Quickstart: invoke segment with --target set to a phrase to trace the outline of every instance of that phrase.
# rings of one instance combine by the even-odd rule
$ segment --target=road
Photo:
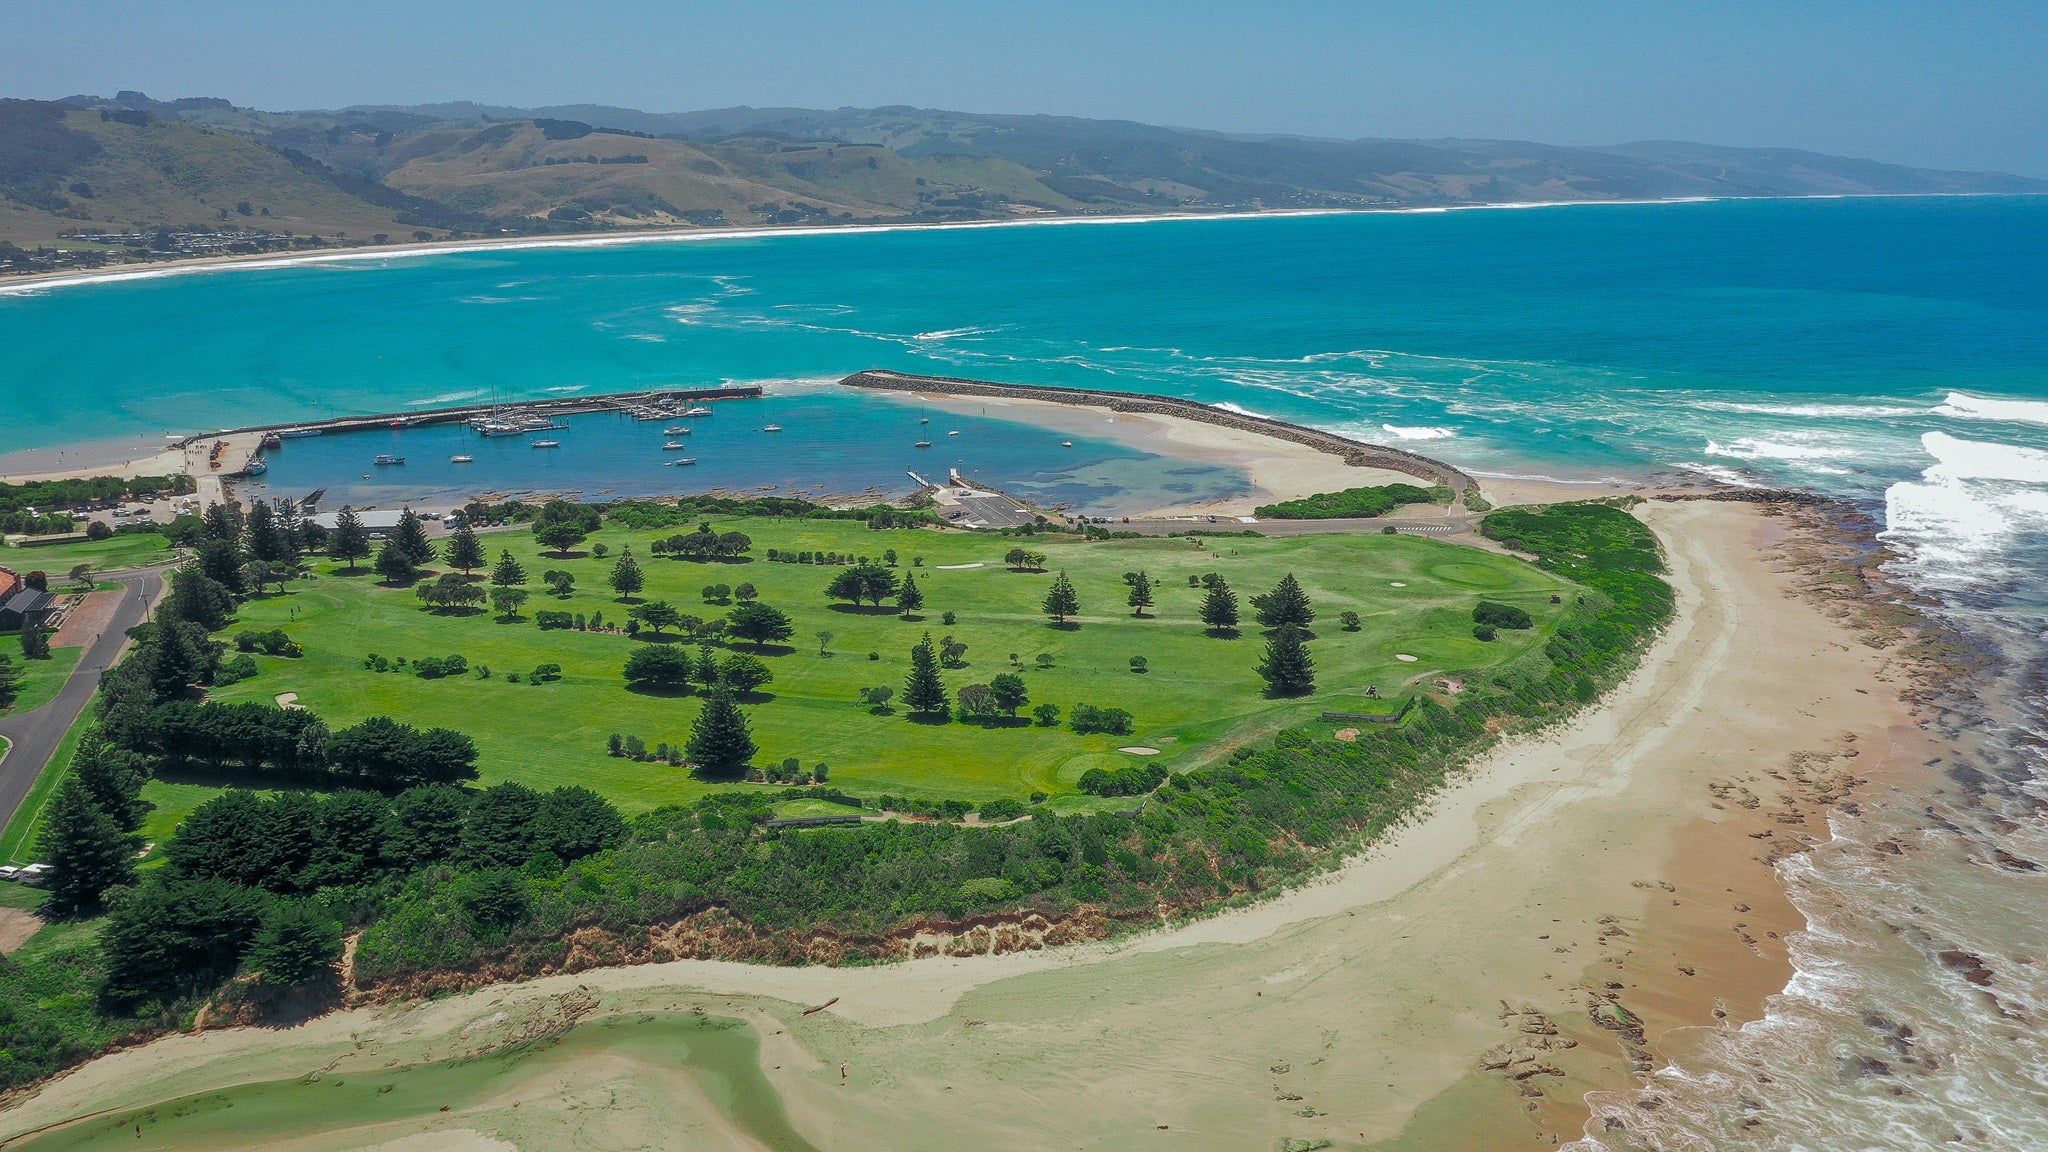
[[[102,578],[124,585],[121,602],[110,622],[84,653],[72,675],[52,702],[27,712],[0,717],[0,734],[13,744],[0,766],[0,828],[9,821],[98,687],[101,674],[117,660],[128,643],[127,631],[143,620],[164,589],[163,568],[151,568]]]

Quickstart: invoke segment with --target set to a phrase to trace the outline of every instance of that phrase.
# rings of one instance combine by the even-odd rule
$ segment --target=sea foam
[[[1951,391],[1942,404],[1932,410],[1934,414],[1965,419],[2048,425],[2048,402],[1977,397]]]

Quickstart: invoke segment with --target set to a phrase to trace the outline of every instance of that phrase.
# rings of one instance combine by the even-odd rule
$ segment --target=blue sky
[[[519,106],[588,102],[666,111],[745,104],[825,107],[891,104],[1106,117],[1233,131],[1388,137],[1484,136],[1595,144],[1661,138],[1747,146],[1791,146],[1933,167],[1992,168],[2048,177],[2048,2],[1775,2],[1325,3],[1188,0],[1151,4],[881,0],[857,4],[432,2],[355,4],[0,0],[0,94],[48,98],[137,88],[159,98],[208,94],[275,109],[466,99]]]

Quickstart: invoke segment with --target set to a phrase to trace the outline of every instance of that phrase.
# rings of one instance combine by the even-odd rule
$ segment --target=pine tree
[[[1064,624],[1068,616],[1079,615],[1080,609],[1077,593],[1067,575],[1063,571],[1058,574],[1043,603],[1043,612],[1059,623]]]
[[[437,557],[437,549],[427,537],[420,517],[408,507],[403,510],[392,538],[409,559],[417,566],[432,563]]]
[[[418,574],[414,561],[397,539],[387,539],[378,550],[375,561],[375,569],[386,582],[396,585],[409,583],[416,579]]]
[[[19,636],[20,647],[25,658],[33,660],[50,660],[52,656],[48,635],[34,617],[24,617]]]
[[[85,786],[97,805],[112,818],[123,832],[138,832],[151,805],[140,798],[144,778],[135,755],[114,745],[95,727],[87,731],[81,738],[71,764],[71,775]]]
[[[1143,617],[1145,609],[1154,605],[1153,584],[1146,572],[1142,570],[1125,573],[1124,579],[1131,589],[1126,603],[1134,609],[1134,616]]]
[[[1210,581],[1199,610],[1199,618],[1213,629],[1218,631],[1234,629],[1240,621],[1238,598],[1220,576]]]
[[[1307,595],[1290,572],[1270,593],[1252,598],[1259,622],[1267,628],[1307,627],[1316,616]]]
[[[245,520],[245,542],[248,553],[257,560],[273,563],[287,563],[292,559],[290,543],[278,523],[275,513],[267,502],[259,500],[253,505]]]
[[[759,749],[752,738],[745,714],[734,702],[730,691],[722,687],[714,690],[693,725],[686,747],[686,756],[700,768],[719,773],[735,773],[743,770]]]
[[[22,672],[5,652],[0,652],[0,709],[11,706],[18,693]]]
[[[644,588],[645,582],[644,573],[628,549],[621,554],[608,579],[611,587],[624,599],[637,595]]]
[[[267,910],[244,958],[244,970],[260,974],[265,985],[276,987],[301,986],[332,977],[335,963],[343,956],[342,927],[317,904],[309,900],[280,901]]]
[[[346,561],[350,572],[355,571],[356,561],[370,556],[369,534],[352,508],[344,506],[337,519],[337,524],[329,539],[328,554],[333,559]]]
[[[930,636],[927,632],[911,652],[911,670],[906,678],[904,698],[905,705],[912,713],[945,716],[949,707],[949,698],[939,674],[937,656]]]
[[[447,544],[446,559],[450,565],[468,575],[485,564],[485,555],[482,544],[471,527],[465,519],[457,528]]]
[[[204,535],[211,540],[224,543],[233,543],[239,540],[242,534],[242,516],[239,504],[223,500],[206,509],[203,517]]]
[[[501,588],[520,586],[527,583],[527,576],[523,566],[516,561],[508,550],[502,550],[500,559],[494,567],[490,577],[490,583]]]
[[[1304,641],[1305,634],[1303,630],[1290,625],[1277,628],[1269,638],[1262,658],[1256,667],[1258,674],[1267,681],[1270,694],[1280,696],[1306,695],[1315,692],[1314,664]]]
[[[276,524],[284,554],[280,559],[288,566],[297,567],[300,555],[306,550],[305,525],[300,516],[297,501],[287,498],[278,503],[276,509]]]
[[[923,608],[924,600],[918,580],[914,574],[907,574],[897,593],[896,603],[901,613],[906,616]]]
[[[137,846],[132,836],[123,831],[115,818],[99,807],[86,783],[73,776],[61,786],[51,807],[38,843],[38,852],[53,868],[50,903],[55,911],[66,913],[97,907],[109,887],[135,883],[134,853]]]

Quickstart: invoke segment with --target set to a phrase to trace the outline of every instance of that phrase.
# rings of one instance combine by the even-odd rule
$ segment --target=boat
[[[919,421],[921,425],[930,423],[929,417],[921,417]]]
[[[457,464],[465,464],[474,462],[474,457],[470,455],[463,455],[460,454],[451,456],[450,462]]]
[[[1069,441],[1062,441],[1061,446],[1067,448],[1073,447],[1073,442]]]
[[[678,441],[667,441],[662,446],[662,451],[668,451],[687,450],[688,445]]]
[[[251,458],[245,466],[243,470],[244,475],[251,476],[259,476],[267,472],[268,468],[267,463],[258,458]]]
[[[762,430],[765,432],[779,432],[783,430],[781,425],[774,424],[764,426]]]
[[[678,426],[674,426],[664,429],[664,434],[669,436],[686,435],[690,434],[692,429],[688,427]]]
[[[281,447],[282,442],[281,438],[277,433],[273,432],[263,436],[261,442],[261,446],[265,448],[274,448]]]
[[[391,421],[389,426],[394,429],[402,429],[408,427],[411,422],[405,418],[399,418]]]
[[[310,437],[322,435],[323,429],[317,428],[294,427],[281,430],[275,434],[281,439]]]
[[[561,442],[556,440],[538,440],[532,442],[531,447],[538,449],[553,448],[557,448],[561,446]]]
[[[550,417],[535,416],[528,417],[521,421],[521,427],[531,431],[539,431],[565,429],[569,426]]]
[[[527,430],[517,425],[499,421],[488,421],[478,426],[479,432],[485,437],[519,435],[525,435]]]
[[[949,436],[957,436],[962,433],[958,430],[951,430],[946,434]]]
[[[693,465],[697,462],[695,458],[681,458],[679,459],[666,462],[664,466],[682,466]]]
[[[679,414],[684,417],[689,418],[708,417],[713,415],[712,409],[708,407],[699,406],[686,409]]]
[[[405,464],[405,457],[391,454],[380,454],[373,458],[373,464],[380,466],[401,465]]]
[[[914,446],[918,448],[929,448],[933,446],[933,442],[926,440],[917,441]]]

